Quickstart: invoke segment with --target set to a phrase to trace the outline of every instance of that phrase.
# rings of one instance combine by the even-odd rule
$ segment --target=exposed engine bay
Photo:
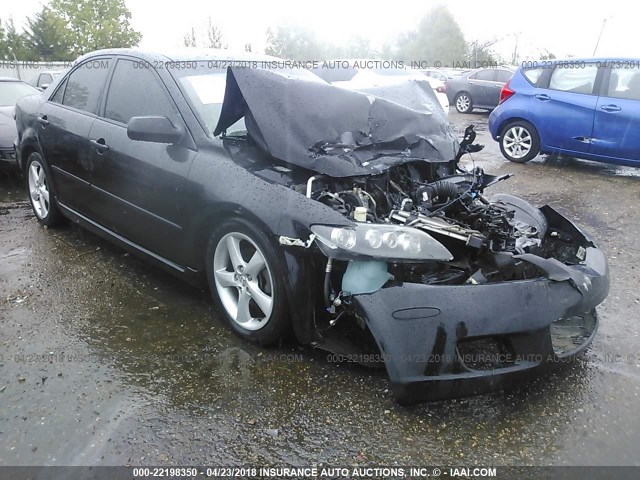
[[[517,256],[531,253],[542,257],[546,256],[543,240],[547,232],[547,221],[540,211],[519,198],[508,195],[485,196],[485,189],[512,175],[495,176],[487,175],[479,166],[468,172],[459,168],[456,161],[453,168],[446,164],[435,164],[422,161],[414,161],[391,167],[382,174],[337,179],[322,175],[311,177],[305,187],[307,196],[330,207],[354,221],[382,225],[396,225],[410,227],[423,231],[443,245],[452,255],[446,262],[389,262],[388,279],[428,284],[475,284],[529,278],[540,275],[540,270],[530,263],[518,260]],[[462,144],[462,149],[477,146],[469,144],[475,136],[471,126]]]

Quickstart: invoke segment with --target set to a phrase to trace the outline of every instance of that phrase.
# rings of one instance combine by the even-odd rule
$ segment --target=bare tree
[[[223,37],[221,29],[217,25],[213,25],[212,22],[211,17],[209,17],[208,22],[207,36],[209,44],[208,47],[218,49],[223,48],[222,39]]]
[[[186,34],[184,37],[184,46],[187,47],[195,47],[197,46],[197,42],[194,28],[192,28],[190,33]]]

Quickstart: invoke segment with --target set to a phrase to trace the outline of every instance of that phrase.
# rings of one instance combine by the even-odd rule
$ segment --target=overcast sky
[[[231,48],[241,48],[246,43],[252,43],[256,52],[264,48],[266,28],[282,24],[301,25],[314,31],[321,39],[341,44],[354,34],[369,37],[374,45],[382,45],[404,31],[414,29],[422,16],[433,6],[445,2],[434,0],[396,0],[385,2],[334,0],[248,0],[240,1],[194,0],[124,0],[133,15],[133,26],[143,34],[141,47],[153,49],[181,47],[184,35],[193,27],[205,37],[208,16],[222,28],[225,40]],[[515,3],[502,0],[455,0],[446,3],[458,22],[467,41],[499,39],[494,49],[506,59],[510,59],[518,36],[519,59],[536,58],[547,50],[559,57],[572,56],[591,56],[605,18],[606,24],[597,52],[598,56],[619,56],[640,57],[638,37],[640,5],[622,0],[608,0],[594,5],[583,1],[539,0]],[[0,16],[4,21],[11,15],[18,26],[23,25],[25,18],[39,10],[44,0],[2,0],[3,5]]]

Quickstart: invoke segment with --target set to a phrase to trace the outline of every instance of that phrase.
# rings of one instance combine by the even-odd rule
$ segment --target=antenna
[[[603,20],[602,25],[596,44],[594,49],[593,56],[597,55],[596,54],[597,49],[606,24],[607,19],[606,16]]]

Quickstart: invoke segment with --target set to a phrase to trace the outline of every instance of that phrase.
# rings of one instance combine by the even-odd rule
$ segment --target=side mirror
[[[140,116],[131,118],[127,126],[127,134],[130,139],[134,140],[159,143],[165,143],[170,144],[179,142],[182,138],[184,134],[184,130],[180,127],[174,126],[168,118],[159,116]]]
[[[48,88],[50,84],[48,83],[43,83],[45,84],[41,84],[39,88],[44,91],[44,90]]]

